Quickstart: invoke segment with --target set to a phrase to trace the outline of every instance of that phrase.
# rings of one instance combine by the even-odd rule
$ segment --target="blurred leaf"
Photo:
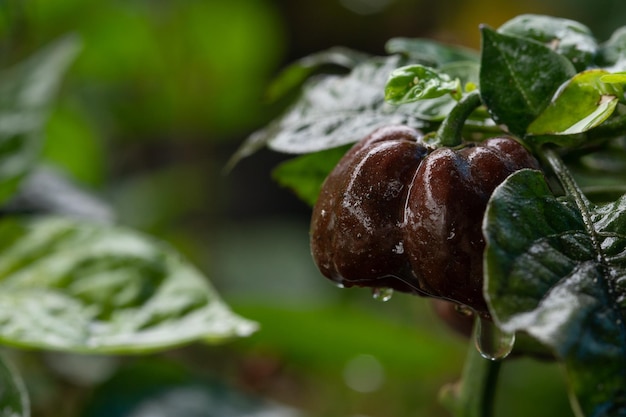
[[[322,185],[325,179],[348,149],[349,145],[336,148],[330,149],[300,156],[282,163],[274,169],[272,176],[280,185],[291,189],[304,201],[311,206],[315,204]]]
[[[569,60],[536,41],[498,33],[487,27],[482,27],[482,51],[480,81],[481,97],[496,123],[506,125],[509,131],[520,136],[524,135],[528,126],[546,107],[559,86],[575,75],[576,71]]]
[[[168,247],[145,236],[124,229],[57,218],[22,219],[6,218],[0,224],[0,340],[5,343],[25,347],[92,353],[137,352],[159,349],[199,340],[218,342],[237,336],[246,336],[255,330],[255,324],[238,317],[229,310],[203,276]]]
[[[30,406],[28,397],[28,393],[20,377],[4,359],[0,358],[0,417],[30,417]]]
[[[368,55],[352,49],[341,47],[334,47],[327,50],[312,54],[300,59],[283,70],[270,85],[267,92],[267,100],[274,101],[300,86],[304,81],[321,68],[328,66],[335,66],[350,70],[360,63],[368,59]]]
[[[614,31],[609,40],[600,45],[595,61],[600,67],[605,69],[610,72],[626,71],[626,26],[623,26]]]
[[[92,193],[78,186],[60,172],[54,169],[45,167],[37,167],[23,180],[19,190],[0,210],[1,214],[34,214],[38,215],[47,214],[60,215],[98,222],[111,223],[115,217],[115,213],[111,207]]]
[[[42,135],[48,109],[63,75],[77,53],[79,47],[78,38],[72,36],[63,38],[35,55],[28,60],[10,70],[0,74],[0,201],[6,200],[15,190],[20,180],[32,167],[38,158],[42,145]]]
[[[596,40],[588,27],[576,21],[568,19],[543,15],[524,14],[515,17],[498,28],[499,33],[527,38],[540,42],[556,52],[568,58],[573,64],[578,72],[586,69],[594,57],[598,48]]]
[[[578,74],[560,88],[548,106],[528,127],[527,132],[531,135],[571,135],[585,132],[597,126],[606,120],[614,111],[619,99],[624,93],[620,85],[607,83],[602,81],[607,72],[603,70],[590,70]],[[563,145],[567,145],[567,141],[560,140],[552,137],[543,139],[553,141]]]
[[[580,409],[585,416],[623,416],[626,411],[626,333],[624,329],[624,278],[626,274],[626,238],[623,232],[626,225],[626,195],[617,201],[597,207],[585,200],[559,199],[553,197],[542,174],[538,171],[524,170],[515,173],[496,189],[489,203],[485,217],[484,228],[487,243],[485,265],[487,297],[494,320],[507,332],[526,332],[553,350],[566,366],[575,403],[573,409]]]
[[[302,417],[301,413],[291,408],[259,399],[230,387],[220,382],[198,377],[176,365],[162,360],[153,359],[149,360],[144,359],[122,369],[106,383],[98,389],[88,405],[83,417],[296,417]]]
[[[401,104],[413,102],[424,99],[437,98],[449,94],[461,94],[461,85],[460,80],[454,79],[447,74],[425,66],[414,64],[415,65],[404,66],[392,71],[385,87],[385,99],[394,104]]]
[[[478,52],[463,47],[443,44],[439,42],[427,39],[405,38],[392,38],[386,42],[386,51],[390,54],[402,54],[416,61],[425,65],[437,67],[449,63],[459,61],[470,61],[479,62],[479,56]]]

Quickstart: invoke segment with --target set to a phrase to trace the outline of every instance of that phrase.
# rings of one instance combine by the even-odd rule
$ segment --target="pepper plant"
[[[573,414],[583,417],[626,416],[626,101],[626,27],[617,29],[608,40],[598,41],[587,27],[575,21],[547,16],[520,15],[496,29],[481,25],[482,43],[479,51],[423,39],[393,38],[386,43],[387,56],[373,56],[337,47],[303,59],[289,67],[270,88],[272,98],[279,99],[295,89],[301,93],[280,117],[252,136],[240,149],[233,162],[263,146],[281,152],[300,155],[278,166],[273,175],[279,183],[291,188],[312,206],[321,206],[330,223],[345,219],[334,211],[367,208],[369,215],[360,226],[346,221],[314,242],[316,252],[331,252],[319,266],[328,277],[343,284],[373,287],[378,297],[389,298],[388,287],[454,301],[461,316],[475,317],[474,336],[477,348],[471,347],[460,384],[442,389],[441,402],[456,416],[490,416],[499,368],[508,355],[538,355],[561,363],[567,375]],[[482,248],[477,254],[450,250],[449,262],[469,265],[478,262],[483,269],[474,289],[482,293],[488,311],[482,313],[445,290],[429,291],[411,282],[421,282],[419,254],[411,253],[411,270],[391,259],[400,249],[386,255],[377,247],[369,251],[376,256],[369,271],[385,270],[376,276],[338,277],[337,253],[350,252],[333,233],[354,240],[375,221],[398,215],[385,233],[399,236],[399,245],[416,238],[409,206],[431,196],[412,194],[404,214],[370,212],[389,209],[377,188],[392,172],[405,172],[400,164],[415,164],[414,158],[381,155],[376,165],[347,163],[342,159],[351,145],[388,126],[422,133],[410,134],[419,158],[449,149],[454,151],[505,135],[526,149],[539,163],[515,166],[489,195],[484,210],[476,221],[457,204],[452,214],[440,221],[478,222]],[[337,175],[369,184],[370,194],[348,195],[351,186],[335,186],[323,194],[326,177],[337,183]],[[455,189],[467,174],[461,171],[440,182],[440,171],[419,181],[432,181],[431,187]],[[404,175],[396,191],[406,194],[417,178]],[[380,245],[387,245],[387,236],[381,230]],[[366,205],[347,203],[372,198]],[[311,234],[316,235],[317,222],[313,222]],[[457,257],[467,255],[473,258],[468,262]],[[400,234],[393,227],[405,228]]]
[[[80,39],[68,35],[14,67],[4,69],[0,74],[0,342],[11,347],[76,353],[103,354],[127,354],[152,352],[196,341],[215,343],[252,333],[257,324],[240,317],[230,310],[200,271],[188,262],[173,248],[154,238],[116,224],[114,217],[107,205],[47,168],[40,157],[46,116],[67,69],[80,49]],[[11,365],[0,359],[0,407],[3,416],[30,416],[28,396],[18,372]]]

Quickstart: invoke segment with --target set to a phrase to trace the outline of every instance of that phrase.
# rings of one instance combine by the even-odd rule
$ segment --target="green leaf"
[[[606,120],[614,111],[620,98],[624,93],[622,87],[617,84],[609,84],[602,81],[608,72],[596,69],[583,72],[578,74],[565,84],[557,93],[549,105],[530,125],[527,130],[528,134],[535,135],[571,135],[585,132],[597,126]]]
[[[597,51],[598,45],[590,29],[586,26],[576,21],[563,18],[541,15],[525,14],[514,17],[497,29],[499,33],[527,38],[540,42],[556,52],[568,58],[573,64],[578,72],[588,67]]]
[[[167,246],[148,237],[125,229],[96,224],[83,223],[61,218],[46,217],[33,219],[5,218],[0,223],[0,341],[9,345],[67,351],[99,353],[138,352],[165,348],[197,340],[219,342],[232,337],[249,335],[256,326],[232,313],[201,274]]]
[[[449,94],[461,94],[461,87],[460,80],[451,78],[448,74],[443,73],[431,68],[420,65],[409,65],[397,69],[391,72],[390,76],[385,88],[385,99],[394,104],[400,104],[409,103],[424,99],[437,98]]]
[[[274,169],[272,176],[280,185],[291,189],[299,197],[305,202],[311,206],[315,204],[322,185],[325,179],[348,149],[349,145],[304,155],[292,159],[282,163]]]
[[[396,107],[384,101],[384,90],[389,74],[395,69],[409,62],[398,56],[385,57],[375,57],[358,65],[346,76],[333,75],[318,79],[311,79],[305,86],[302,96],[286,113],[263,130],[252,135],[240,150],[239,155],[246,155],[266,143],[273,150],[288,153],[308,153],[333,148],[360,140],[377,128],[388,125],[401,124],[421,129],[426,123],[415,116],[415,103]]]
[[[32,168],[39,156],[42,146],[42,136],[46,114],[64,73],[78,52],[79,44],[77,38],[72,36],[63,38],[35,55],[21,64],[0,74],[0,203],[12,195],[22,177]]]
[[[523,136],[528,126],[547,106],[560,85],[574,76],[576,72],[572,64],[568,59],[536,41],[498,33],[487,27],[482,27],[482,53],[480,79],[481,98],[496,122],[507,126],[508,130],[516,135]]]
[[[416,61],[425,65],[436,67],[453,62],[462,61],[468,61],[479,62],[479,55],[476,51],[458,46],[448,45],[435,41],[427,39],[411,38],[393,38],[388,40],[385,46],[386,51],[390,54],[402,54]]]
[[[573,408],[586,416],[621,416],[626,415],[626,292],[626,196],[611,204],[596,206],[581,198],[577,200],[553,197],[541,172],[524,170],[512,175],[496,189],[488,205],[483,226],[487,244],[485,255],[485,290],[494,320],[506,332],[526,332],[551,349],[566,365],[575,403]]]
[[[0,415],[3,417],[30,417],[30,406],[27,391],[21,378],[3,358],[0,358],[0,384],[2,388],[0,391]]]

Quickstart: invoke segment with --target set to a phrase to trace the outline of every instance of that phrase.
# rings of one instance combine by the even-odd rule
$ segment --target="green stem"
[[[474,90],[461,99],[451,111],[441,124],[432,143],[435,146],[453,147],[462,144],[462,131],[466,120],[472,113],[472,112],[482,104],[479,91]]]
[[[483,358],[473,344],[470,344],[461,380],[456,384],[444,386],[440,394],[440,401],[444,407],[450,411],[454,417],[493,417],[495,398],[495,393],[497,386],[497,381],[502,362],[490,360]]]

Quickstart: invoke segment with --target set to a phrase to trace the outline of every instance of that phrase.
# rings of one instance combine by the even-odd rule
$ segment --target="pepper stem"
[[[461,380],[457,383],[444,386],[440,393],[440,403],[455,417],[493,417],[496,387],[498,377],[502,362],[486,359],[480,354],[473,344],[470,343]]]
[[[482,103],[479,90],[474,90],[462,98],[451,111],[441,124],[434,138],[430,144],[436,147],[453,147],[462,144],[462,131],[466,120],[472,113],[475,109],[479,107]]]

